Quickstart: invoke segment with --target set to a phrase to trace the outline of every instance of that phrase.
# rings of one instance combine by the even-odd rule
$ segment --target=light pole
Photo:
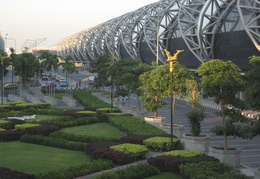
[[[47,38],[40,38],[38,39],[33,40],[31,39],[26,39],[26,42],[31,41],[35,43],[33,43],[34,45],[35,51],[37,49],[37,45],[42,42],[45,41],[46,41]],[[37,44],[37,42],[38,42],[38,43]]]
[[[174,116],[174,112],[175,98],[173,98],[173,73],[174,69],[173,65],[175,61],[176,62],[178,54],[184,51],[185,50],[177,50],[177,51],[172,57],[170,53],[170,52],[165,49],[164,50],[165,52],[167,57],[167,61],[169,62],[170,80],[170,88],[171,104],[171,151],[173,148],[173,132]]]
[[[12,59],[12,86],[14,81],[14,59]],[[15,47],[14,52],[16,52],[16,39],[12,38],[7,38],[6,36],[6,42],[7,44],[7,40],[14,40],[15,43]],[[15,89],[15,87],[13,86],[13,92]]]

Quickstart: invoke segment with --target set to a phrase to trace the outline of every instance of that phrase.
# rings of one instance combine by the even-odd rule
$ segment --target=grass
[[[125,136],[125,135],[109,124],[107,123],[94,123],[96,124],[92,124],[80,126],[72,127],[61,129],[62,132],[70,133],[80,135],[84,135],[99,136],[103,136],[115,138],[119,138],[118,139]]]
[[[163,173],[165,172],[161,173],[158,175],[157,175],[150,177],[144,178],[147,179],[182,179],[182,177],[178,175],[171,173]]]
[[[52,120],[53,119],[62,118],[62,116],[58,116],[46,115],[38,115],[38,113],[34,119],[25,119],[26,122],[39,121],[45,119]]]
[[[67,150],[44,146],[33,144],[26,143],[15,141],[12,142],[0,143],[0,166],[9,168],[14,170],[21,171],[32,174],[43,173],[57,169],[65,167],[75,166],[83,164],[91,161],[90,157],[83,152]]]

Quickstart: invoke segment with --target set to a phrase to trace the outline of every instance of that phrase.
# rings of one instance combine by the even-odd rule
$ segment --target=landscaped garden
[[[86,175],[100,171],[111,169],[115,167],[147,159],[147,163],[139,164],[112,172],[100,174],[96,178],[134,178],[132,179],[141,178],[192,178],[208,178],[208,176],[235,178],[246,178],[240,171],[219,162],[216,158],[209,156],[202,152],[181,150],[181,140],[174,136],[173,145],[173,149],[171,150],[171,140],[170,135],[163,131],[130,114],[120,113],[120,110],[116,108],[111,112],[108,104],[92,96],[91,90],[74,90],[74,97],[80,96],[81,104],[87,104],[84,110],[58,109],[51,108],[46,104],[8,103],[4,105],[1,113],[2,117],[0,121],[0,178],[53,178],[68,179]],[[32,119],[15,119],[15,117],[27,116],[29,115],[37,115]],[[161,155],[147,158],[151,152],[155,152]],[[95,103],[88,102],[88,99],[94,99]],[[13,115],[13,119],[9,117]]]

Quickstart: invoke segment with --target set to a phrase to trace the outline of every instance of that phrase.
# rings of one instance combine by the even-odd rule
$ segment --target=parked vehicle
[[[18,84],[16,83],[9,83],[5,85],[4,88],[7,89],[18,89]]]
[[[56,86],[56,84],[54,83],[44,83],[46,84],[42,84],[41,88],[42,86],[42,89],[51,88],[55,88]]]
[[[59,85],[61,86],[59,87],[67,87],[67,82],[65,81],[61,81]]]
[[[49,80],[48,75],[43,75],[42,78],[42,80],[48,80],[48,78]]]

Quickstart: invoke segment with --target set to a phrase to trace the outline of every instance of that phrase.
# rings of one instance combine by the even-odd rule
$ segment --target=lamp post
[[[12,59],[12,84],[13,86],[14,78],[14,59]],[[15,44],[15,47],[14,52],[16,52],[16,39],[12,38],[7,38],[6,36],[6,42],[7,44],[7,40],[14,40]],[[13,92],[15,89],[15,87],[13,87]]]
[[[176,62],[178,54],[184,51],[185,50],[177,50],[177,52],[172,56],[169,51],[168,52],[165,48],[164,50],[166,54],[167,58],[166,62],[167,60],[169,63],[170,80],[170,89],[171,105],[171,151],[173,148],[173,129],[174,117],[174,113],[175,97],[173,100],[173,73],[174,69],[173,65],[175,61]]]

